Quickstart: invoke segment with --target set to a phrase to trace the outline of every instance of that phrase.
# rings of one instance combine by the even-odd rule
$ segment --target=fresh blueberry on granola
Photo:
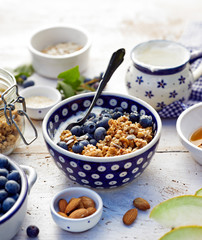
[[[65,130],[60,134],[60,142],[65,142],[68,146],[68,151],[87,156],[98,157],[108,157],[117,156],[133,152],[145,146],[152,140],[153,136],[153,130],[152,126],[153,124],[152,117],[144,114],[140,114],[137,110],[129,113],[125,111],[122,107],[116,107],[113,109],[102,109],[99,114],[97,113],[91,113],[90,115],[84,124],[80,126],[78,125],[74,127],[70,130]]]

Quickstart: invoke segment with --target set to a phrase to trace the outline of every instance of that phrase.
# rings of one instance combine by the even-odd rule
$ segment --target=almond
[[[77,208],[79,209],[80,208],[85,208],[82,201],[81,200]]]
[[[123,219],[124,224],[129,225],[131,225],[135,220],[137,216],[138,212],[139,211],[135,208],[129,210],[124,214]]]
[[[90,208],[87,208],[87,216],[89,216],[93,214],[95,211],[96,213],[96,208],[92,207],[88,207]]]
[[[59,210],[59,211],[64,213],[65,210],[68,203],[67,202],[65,199],[60,199],[58,204]]]
[[[76,209],[81,201],[81,199],[79,198],[72,198],[67,205],[64,212],[66,214],[68,214]]]
[[[84,206],[85,209],[86,207],[86,209],[90,207],[95,207],[95,203],[91,198],[84,196],[83,197],[82,195],[81,200]]]
[[[75,210],[68,216],[71,218],[82,218],[86,217],[88,213],[87,209],[82,208],[80,209]]]
[[[68,216],[63,212],[58,212],[58,214],[62,216],[67,218]]]
[[[145,199],[141,198],[136,198],[135,200],[134,198],[133,204],[134,206],[140,210],[146,211],[144,210],[150,209],[150,205]]]

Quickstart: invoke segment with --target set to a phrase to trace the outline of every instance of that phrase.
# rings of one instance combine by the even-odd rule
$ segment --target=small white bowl
[[[26,109],[27,113],[30,118],[38,120],[42,120],[45,116],[48,111],[55,105],[60,102],[62,98],[60,93],[56,88],[45,86],[32,86],[27,88],[26,88],[21,91],[20,90],[20,95],[25,98],[25,103],[27,98],[32,97],[39,96],[46,97],[52,100],[52,103],[48,103],[47,106],[43,105],[33,106],[26,104]]]
[[[89,35],[85,30],[80,27],[76,26],[55,26],[53,27],[45,28],[35,32],[32,36],[28,47],[32,57],[32,64],[36,72],[43,76],[50,78],[57,78],[58,74],[65,71],[78,65],[81,73],[87,68],[89,56],[89,53],[91,45],[91,40]],[[64,43],[66,42],[72,42],[82,46],[81,49],[72,53],[64,55],[59,55],[55,56],[40,52],[47,47],[52,46],[59,43]]]
[[[101,218],[103,210],[103,203],[101,197],[94,191],[90,189],[82,187],[73,187],[65,189],[64,190],[55,195],[52,201],[50,206],[52,217],[55,223],[61,228],[67,231],[72,232],[82,232],[88,230],[92,228],[98,223]],[[58,203],[60,199],[64,199],[68,202],[73,197],[77,198],[82,196],[86,196],[89,197],[94,200],[95,204],[96,212],[89,216],[84,218],[77,219],[67,218],[60,215],[57,213],[59,212]]]
[[[180,138],[180,140],[183,146],[190,152],[192,156],[198,163],[202,165],[202,148],[200,148],[191,143],[189,140],[191,136],[195,131],[201,127],[202,127],[202,120],[201,122],[202,114],[202,102],[196,104],[182,112],[180,116],[178,117],[176,125],[177,132]]]

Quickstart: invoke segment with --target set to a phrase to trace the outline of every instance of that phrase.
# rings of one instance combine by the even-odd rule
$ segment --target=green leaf
[[[69,85],[74,89],[76,90],[80,85],[82,82],[81,78],[80,77],[79,66],[77,66],[73,68],[59,74],[58,77],[59,79],[63,79],[63,82]]]
[[[68,84],[63,82],[64,81],[58,81],[57,85],[57,89],[59,90],[63,97],[63,98],[67,98],[72,96],[76,94],[75,90],[73,89],[71,85]]]
[[[22,65],[18,67],[13,70],[13,75],[14,73],[15,78],[17,78],[21,75],[24,75],[28,77],[32,75],[34,72],[34,70],[31,64],[24,64],[26,65]]]

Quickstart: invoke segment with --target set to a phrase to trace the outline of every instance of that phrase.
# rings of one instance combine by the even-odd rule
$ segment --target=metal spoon
[[[113,53],[112,57],[111,58],[106,71],[98,87],[91,104],[86,114],[82,119],[77,122],[73,122],[69,124],[66,128],[66,130],[70,130],[73,127],[77,125],[82,125],[85,121],[89,115],[91,113],[92,109],[96,103],[97,100],[101,94],[107,83],[113,74],[114,72],[122,62],[123,62],[125,53],[125,49],[122,48]]]

